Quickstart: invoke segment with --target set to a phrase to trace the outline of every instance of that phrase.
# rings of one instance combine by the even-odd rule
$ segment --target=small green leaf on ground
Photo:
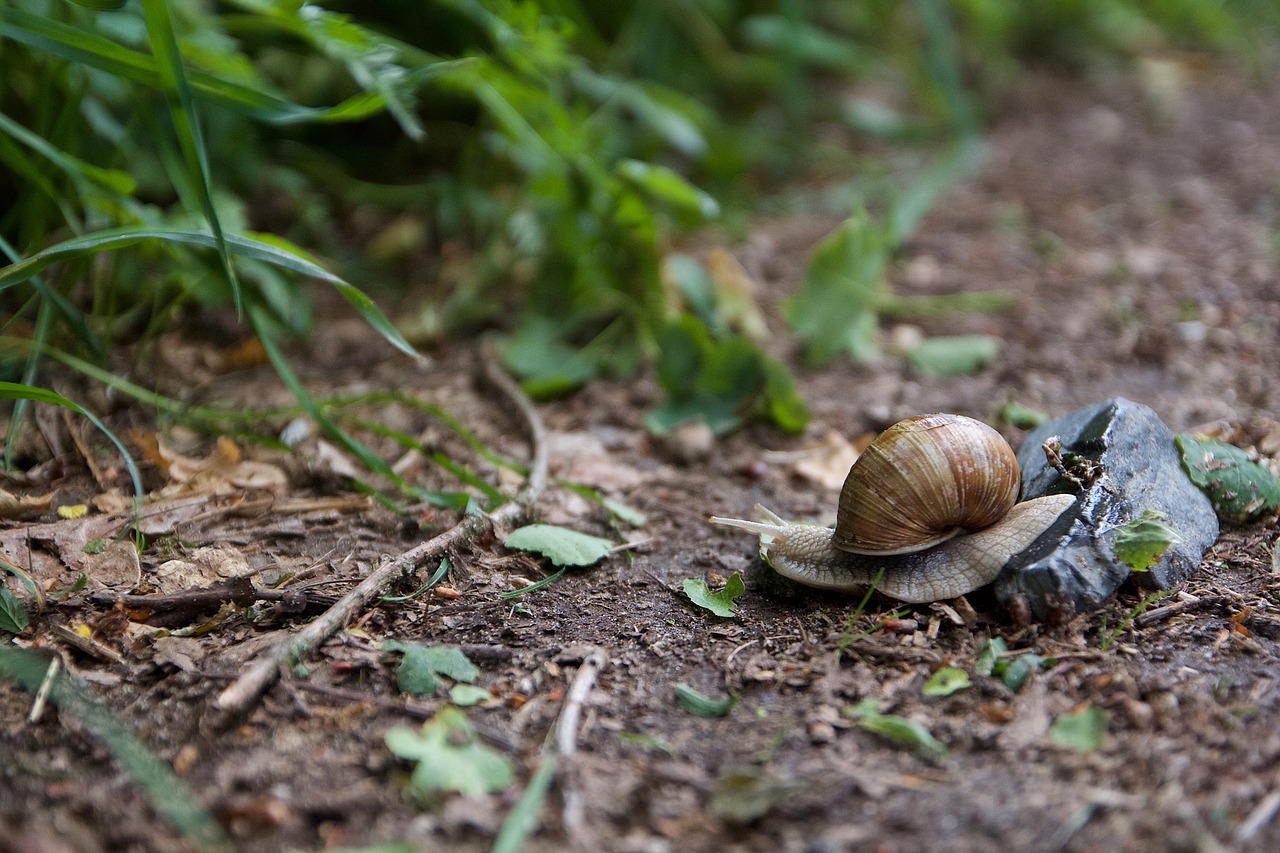
[[[720,777],[710,803],[711,812],[722,820],[732,824],[745,825],[762,817],[800,787],[795,783],[780,779],[763,767],[746,766],[732,769]]]
[[[988,335],[937,336],[926,340],[907,353],[907,358],[912,366],[924,373],[935,375],[951,376],[968,375],[976,372],[993,361],[999,353],[1002,343],[999,338]]]
[[[463,707],[468,707],[491,701],[494,697],[485,689],[469,683],[460,683],[451,687],[449,691],[449,701],[456,706]]]
[[[387,732],[385,740],[390,751],[400,758],[417,763],[410,782],[410,791],[429,799],[440,793],[455,792],[472,797],[501,792],[511,785],[514,776],[511,764],[503,755],[480,742],[467,718],[457,708],[445,707],[418,731],[405,727],[396,727]]]
[[[104,553],[108,543],[107,539],[99,537],[88,540],[82,548],[84,554],[93,555]]]
[[[12,633],[18,633],[29,625],[29,617],[26,609],[22,602],[7,588],[0,584],[0,631],[6,631]]]
[[[1182,454],[1184,467],[1192,480],[1210,499],[1220,519],[1231,524],[1245,524],[1256,520],[1280,507],[1280,477],[1257,462],[1251,460],[1246,452],[1234,446],[1215,440],[1199,440],[1182,434],[1174,439]]]
[[[653,434],[666,435],[685,423],[702,421],[717,435],[723,435],[739,427],[747,418],[757,416],[769,418],[787,432],[798,432],[808,421],[808,410],[787,370],[740,334],[718,335],[696,316],[684,315],[658,330],[657,378],[667,398],[645,415],[645,425]]]
[[[997,417],[1001,421],[1019,429],[1033,429],[1047,423],[1050,417],[1044,412],[1010,400],[999,409]]]
[[[1058,717],[1053,723],[1049,733],[1052,742],[1081,752],[1088,752],[1101,748],[1105,740],[1108,722],[1108,715],[1103,709],[1089,707]]]
[[[1002,660],[997,663],[996,672],[1000,677],[1005,686],[1014,691],[1020,690],[1029,675],[1039,669],[1043,663],[1043,658],[1033,653],[1025,653],[1011,660]]]
[[[607,540],[555,525],[545,524],[533,524],[519,528],[508,535],[503,544],[508,548],[542,554],[557,566],[584,566],[598,562],[612,550],[612,543]]]
[[[796,295],[787,303],[787,316],[796,334],[806,345],[806,358],[813,364],[824,364],[839,354],[846,352],[857,361],[869,361],[877,356],[878,306],[887,293],[884,272],[892,246],[884,227],[870,217],[864,209],[858,208],[838,227],[823,238],[812,252],[804,280]]]
[[[1142,515],[1119,528],[1113,544],[1116,557],[1136,572],[1145,572],[1160,559],[1170,545],[1182,541],[1180,536],[1167,522],[1167,517],[1161,513],[1146,509]]]
[[[397,673],[398,685],[402,691],[411,695],[438,695],[446,684],[440,677],[447,678],[456,682],[473,683],[480,672],[459,649],[452,647],[430,647],[411,642],[387,641],[382,646],[384,651],[401,652],[404,656]]]
[[[683,584],[684,592],[694,603],[718,616],[726,618],[733,617],[739,608],[734,600],[745,592],[745,585],[739,573],[735,572],[728,579],[723,590],[712,593],[703,579],[684,579]]]
[[[923,686],[922,691],[925,696],[938,697],[945,697],[970,687],[971,683],[968,675],[964,670],[953,667],[944,667],[933,674]]]
[[[621,732],[618,737],[622,742],[652,751],[661,752],[669,756],[675,756],[675,748],[663,738],[653,735],[628,732]]]
[[[997,663],[1001,662],[1001,657],[1007,653],[1007,642],[1001,637],[995,637],[985,643],[977,658],[974,669],[976,674],[987,676],[994,675]]]
[[[621,521],[634,527],[643,527],[647,522],[647,516],[642,512],[619,500],[604,498],[602,504],[611,515]]]
[[[677,704],[685,710],[698,716],[710,718],[725,717],[737,703],[737,697],[731,696],[724,699],[713,699],[682,682],[675,687],[675,699]]]
[[[877,700],[869,698],[852,707],[845,709],[844,714],[856,720],[860,727],[887,740],[894,745],[915,751],[936,762],[943,762],[950,756],[946,746],[936,739],[922,723],[900,716],[879,713]]]

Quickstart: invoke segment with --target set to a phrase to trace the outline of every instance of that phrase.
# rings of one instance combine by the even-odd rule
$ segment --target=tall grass
[[[598,375],[630,375],[692,321],[706,326],[697,362],[680,366],[689,377],[732,352],[752,352],[719,409],[771,417],[793,393],[785,372],[721,318],[715,292],[694,306],[690,290],[663,280],[661,261],[679,237],[712,223],[731,240],[758,201],[804,173],[857,174],[859,139],[871,134],[897,147],[947,146],[977,131],[980,112],[970,93],[1027,61],[1084,62],[1101,55],[1114,60],[1164,46],[1257,49],[1280,15],[1260,0],[1206,4],[1190,0],[1055,0],[1047,3],[996,4],[964,0],[802,0],[589,4],[566,0],[459,0],[310,4],[278,0],[80,0],[6,0],[0,12],[0,188],[0,248],[12,263],[0,276],[0,379],[36,386],[44,382],[44,354],[57,349],[114,372],[130,368],[110,355],[199,314],[226,309],[273,343],[274,363],[295,389],[280,343],[315,330],[307,279],[327,280],[395,345],[408,346],[353,281],[418,294],[414,340],[495,327],[504,334],[509,361],[535,393],[563,393]],[[945,155],[903,198],[860,200],[884,207],[895,246],[968,159]]]

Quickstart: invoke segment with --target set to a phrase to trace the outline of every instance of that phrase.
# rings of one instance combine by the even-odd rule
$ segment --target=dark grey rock
[[[1123,399],[1113,399],[1066,415],[1030,433],[1019,451],[1024,499],[1058,493],[1079,494],[1077,505],[1065,514],[1053,528],[1010,562],[995,583],[995,595],[1014,616],[1034,616],[1037,620],[1060,621],[1096,607],[1110,597],[1131,574],[1129,567],[1116,558],[1112,547],[1117,528],[1150,509],[1164,514],[1183,540],[1170,546],[1160,561],[1147,572],[1134,574],[1135,583],[1148,588],[1170,589],[1183,581],[1198,568],[1204,553],[1218,538],[1219,524],[1209,499],[1186,476],[1172,434],[1151,408]],[[1103,475],[1081,490],[1047,462],[1042,445],[1053,434],[1061,438],[1063,454],[1074,454],[1100,466]]]

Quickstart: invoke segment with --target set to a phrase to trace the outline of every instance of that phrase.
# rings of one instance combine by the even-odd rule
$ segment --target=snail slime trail
[[[714,517],[710,521],[749,530],[761,535],[761,548],[774,570],[785,577],[816,588],[841,591],[863,590],[884,570],[876,589],[888,596],[911,603],[939,600],[961,595],[992,582],[1009,559],[1036,541],[1076,499],[1069,495],[1053,495],[1017,504],[1020,472],[1014,452],[996,429],[966,416],[939,413],[913,416],[888,427],[855,461],[842,487],[835,529],[787,521],[762,506],[755,506],[767,522]]]

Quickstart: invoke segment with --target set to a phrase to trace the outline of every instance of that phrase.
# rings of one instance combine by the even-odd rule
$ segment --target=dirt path
[[[416,849],[486,850],[530,775],[584,658],[598,648],[607,661],[583,710],[575,757],[564,762],[530,850],[703,851],[1280,850],[1280,584],[1270,570],[1277,525],[1225,534],[1186,589],[1201,604],[1143,626],[1120,626],[1141,598],[1127,590],[1107,608],[1058,627],[1013,628],[982,593],[969,598],[976,612],[917,605],[882,627],[892,603],[872,601],[843,654],[837,651],[858,602],[837,595],[748,592],[736,619],[709,619],[682,595],[682,580],[748,570],[753,549],[746,537],[706,525],[707,514],[743,515],[759,500],[790,517],[831,517],[835,498],[764,456],[765,449],[813,445],[831,428],[853,438],[910,413],[947,409],[991,420],[1009,398],[1054,415],[1116,395],[1151,405],[1175,431],[1220,418],[1236,422],[1280,414],[1280,111],[1271,88],[1211,76],[1168,102],[1126,79],[1031,82],[999,111],[984,172],[954,191],[927,219],[891,277],[904,294],[1004,287],[1020,295],[1012,313],[924,321],[925,334],[991,332],[1007,342],[995,365],[969,378],[916,376],[894,358],[869,366],[841,363],[801,380],[816,417],[807,437],[789,442],[765,427],[747,427],[692,464],[646,436],[640,418],[657,393],[649,383],[593,386],[570,400],[540,407],[552,437],[552,475],[591,485],[647,514],[644,527],[611,529],[600,508],[566,489],[552,489],[538,506],[544,518],[603,535],[648,539],[632,560],[618,555],[516,600],[499,598],[516,577],[541,578],[536,567],[491,545],[456,555],[448,582],[459,596],[383,605],[311,659],[307,683],[287,677],[243,723],[221,733],[200,728],[201,713],[243,662],[298,618],[280,605],[260,604],[254,621],[233,613],[205,636],[150,638],[95,611],[81,611],[124,655],[119,664],[70,653],[72,666],[193,788],[247,851],[353,846],[401,839]],[[29,725],[30,695],[0,684],[4,784],[0,784],[0,850],[177,850],[186,849],[78,721],[54,712]],[[400,795],[406,771],[382,741],[389,727],[410,722],[396,686],[395,659],[378,651],[386,638],[465,646],[496,702],[467,712],[518,768],[515,792],[423,810]],[[143,554],[144,573],[200,544],[229,543],[270,582],[288,571],[348,580],[365,575],[380,555],[407,551],[418,535],[379,510],[301,504],[253,513],[216,498],[212,516],[185,516]],[[511,458],[527,453],[508,416],[470,382],[472,354],[451,349],[422,371],[392,360],[359,363],[339,346],[315,363],[338,393],[396,388],[438,403]],[[764,222],[737,255],[761,284],[769,310],[795,286],[809,248],[831,221]],[[922,723],[948,750],[946,759],[902,748],[863,728],[846,712],[870,698],[880,711]],[[997,636],[1014,652],[1048,659],[1018,690],[974,671],[981,649]],[[381,421],[463,457],[468,449],[430,417],[401,405],[369,409]],[[1056,743],[1049,732],[1056,719],[1091,708],[1107,715],[1103,746],[1083,753]],[[727,717],[698,718],[673,701],[681,682],[713,697],[738,696]],[[332,493],[333,477],[262,454],[284,470],[298,500]],[[946,697],[925,697],[923,683],[944,664],[968,671],[973,686]],[[239,379],[218,389],[258,401],[275,392]],[[436,532],[456,519],[440,510],[427,523]],[[443,703],[417,699],[426,714]]]

